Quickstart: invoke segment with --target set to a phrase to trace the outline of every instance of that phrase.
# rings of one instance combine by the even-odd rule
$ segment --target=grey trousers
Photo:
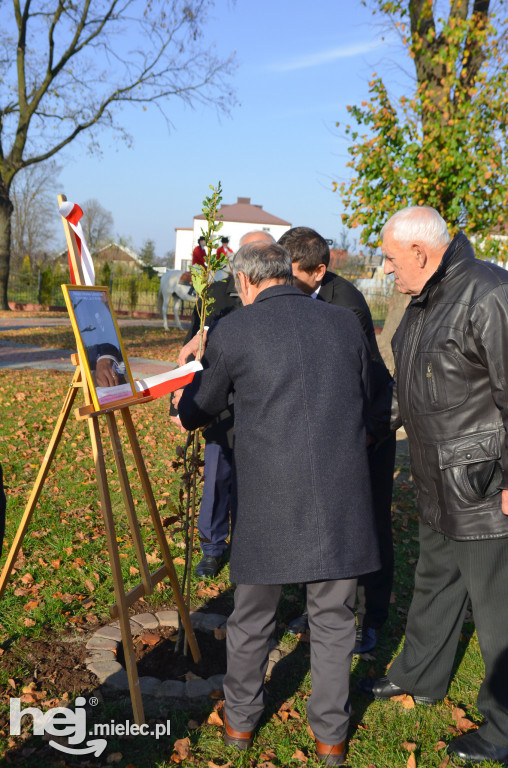
[[[508,538],[458,542],[447,538],[420,523],[420,555],[415,575],[415,589],[407,621],[404,647],[389,669],[388,676],[391,681],[411,693],[434,698],[443,698],[447,691],[469,596],[471,601],[480,648],[485,665],[485,676],[479,691],[477,705],[486,721],[480,728],[481,737],[498,746],[508,747],[508,710],[495,694],[495,684],[500,666],[508,651]]]
[[[311,659],[312,693],[306,706],[309,723],[317,739],[328,745],[341,743],[346,738],[350,715],[349,692],[350,664],[355,641],[354,605],[357,579],[307,583],[307,598],[309,621],[311,632]],[[228,722],[233,729],[244,732],[253,730],[261,717],[264,705],[263,684],[268,662],[270,638],[275,628],[276,611],[282,589],[281,585],[240,585],[235,590],[235,608],[227,623],[227,672],[224,680],[225,706]]]

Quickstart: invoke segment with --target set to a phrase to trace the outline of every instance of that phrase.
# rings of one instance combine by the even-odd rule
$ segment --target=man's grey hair
[[[246,233],[240,238],[240,247],[248,243],[256,241],[261,241],[266,243],[275,242],[274,238],[268,231],[264,230],[254,230]]]
[[[389,232],[394,239],[405,244],[422,243],[432,248],[440,248],[449,244],[450,238],[446,223],[437,210],[428,206],[409,206],[395,213],[385,224],[381,231],[382,238]]]
[[[240,247],[233,259],[232,268],[235,284],[238,290],[238,272],[244,273],[252,284],[257,286],[265,280],[280,279],[287,284],[293,284],[293,279],[291,259],[287,251],[282,247],[275,243],[251,242]]]

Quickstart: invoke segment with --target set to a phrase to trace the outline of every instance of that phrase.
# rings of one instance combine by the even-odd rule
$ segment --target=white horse
[[[183,330],[180,320],[179,314],[183,301],[196,303],[196,295],[189,295],[192,285],[180,284],[180,278],[185,273],[181,270],[169,270],[161,276],[160,285],[158,295],[158,307],[162,314],[164,329],[168,331],[167,317],[168,305],[171,297],[173,297],[173,312],[177,326],[181,330]]]

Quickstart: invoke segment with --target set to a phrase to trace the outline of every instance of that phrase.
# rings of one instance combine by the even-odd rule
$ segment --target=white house
[[[291,227],[291,223],[264,211],[261,205],[251,204],[250,198],[238,197],[237,202],[230,205],[223,204],[219,209],[219,213],[222,217],[223,226],[219,232],[219,237],[229,237],[229,246],[235,253],[238,248],[240,240],[243,235],[254,230],[262,230],[270,233],[276,240]],[[194,217],[192,228],[175,228],[176,235],[175,252],[175,269],[187,270],[191,263],[193,249],[197,245],[198,239],[201,235],[201,230],[205,228],[205,218],[202,213]]]

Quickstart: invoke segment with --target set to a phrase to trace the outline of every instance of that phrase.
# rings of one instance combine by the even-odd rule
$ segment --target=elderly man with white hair
[[[446,223],[432,207],[408,207],[392,216],[382,230],[385,273],[394,274],[397,290],[412,297],[392,342],[396,367],[394,428],[403,425],[408,436],[412,471],[418,493],[420,524],[420,554],[415,577],[415,590],[408,615],[404,647],[391,666],[386,677],[361,681],[360,689],[382,699],[409,692],[419,704],[432,704],[446,695],[468,602],[470,598],[486,674],[478,692],[477,707],[485,719],[479,728],[451,740],[447,751],[470,762],[496,761],[508,765],[508,696],[499,676],[507,677],[508,629],[508,604],[506,598],[508,582],[508,271],[477,259],[466,236],[461,232],[450,242]]]

